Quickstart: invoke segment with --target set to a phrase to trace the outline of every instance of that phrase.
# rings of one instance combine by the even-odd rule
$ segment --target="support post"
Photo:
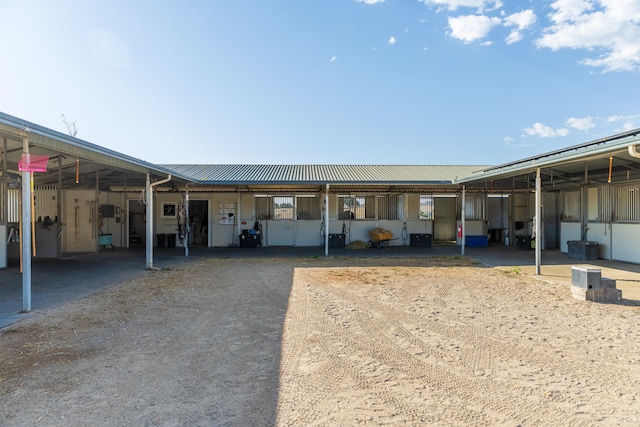
[[[153,232],[153,200],[152,189],[150,180],[150,176],[148,173],[146,176],[146,186],[145,184],[146,199],[146,267],[148,269],[153,269],[153,243],[154,239]]]
[[[462,186],[461,215],[461,225],[462,229],[461,244],[461,255],[463,256],[465,255],[466,235],[466,220],[465,216],[466,194],[466,186],[464,185]]]
[[[23,299],[22,312],[27,313],[31,311],[31,239],[31,196],[31,173],[28,171],[23,171],[22,174],[22,228],[20,238],[22,242],[22,277]],[[28,155],[29,151],[29,145],[28,138],[26,135],[23,140],[23,153]]]
[[[185,257],[189,257],[189,237],[191,232],[190,228],[189,213],[189,201],[188,182],[185,187],[185,225],[184,248],[184,253]]]
[[[541,212],[542,214],[541,205],[541,169],[537,167],[536,174],[536,182],[535,205],[535,255],[536,271],[536,275],[541,275],[541,243],[542,239],[540,238],[541,234]]]
[[[57,200],[56,207],[56,218],[57,216],[56,225],[57,236],[56,241],[56,257],[61,260],[62,256],[62,233],[63,229],[62,220],[62,155],[59,155],[57,160],[58,162],[58,181],[56,193]]]
[[[147,173],[146,184],[146,218],[147,222],[146,241],[146,253],[147,269],[154,269],[153,262],[153,242],[154,236],[153,229],[154,231],[153,223],[154,225],[153,193],[154,187],[165,183],[171,181],[172,176],[170,175],[165,179],[151,183],[150,180],[150,174]]]
[[[325,256],[328,256],[329,240],[329,189],[330,185],[326,183],[325,196],[325,210],[324,214],[325,220],[324,240],[325,250]]]

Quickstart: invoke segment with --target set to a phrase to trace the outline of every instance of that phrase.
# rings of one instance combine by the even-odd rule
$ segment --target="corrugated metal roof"
[[[486,169],[488,166],[455,166],[433,165],[270,165],[240,164],[228,165],[166,164],[161,166],[202,184],[235,184],[239,185],[258,184],[369,184],[431,184],[436,185],[449,184],[456,179],[471,175],[475,171]]]
[[[67,155],[71,157],[70,162],[75,162],[75,158],[87,159],[101,164],[142,173],[150,172],[164,175],[171,173],[160,166],[115,151],[63,133],[53,130],[19,118],[0,112],[0,131],[17,140],[20,148],[22,143],[21,138],[27,136],[29,140],[30,145],[35,146],[58,153]],[[184,179],[186,178],[178,176],[178,178]]]
[[[636,145],[640,143],[640,128],[626,132],[584,143],[549,152],[497,166],[490,167],[456,179],[457,183],[481,182],[493,179],[504,178],[532,172],[539,168],[553,168],[560,171],[562,167],[590,160],[603,159],[616,154],[629,158],[626,154],[629,145]]]

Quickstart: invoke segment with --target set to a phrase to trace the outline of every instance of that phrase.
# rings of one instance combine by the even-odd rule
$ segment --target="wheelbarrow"
[[[388,246],[388,242],[392,240],[397,240],[393,238],[393,233],[387,230],[380,228],[373,228],[375,229],[369,230],[369,234],[371,238],[367,243],[367,247],[370,248],[374,247],[379,248],[384,246]]]

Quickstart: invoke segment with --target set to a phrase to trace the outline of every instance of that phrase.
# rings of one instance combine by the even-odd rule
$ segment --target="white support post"
[[[154,217],[152,188],[149,174],[146,174],[146,181],[145,189],[146,203],[145,209],[146,221],[146,269],[153,269],[153,246],[154,242],[153,227]]]
[[[541,243],[542,239],[540,237],[542,233],[541,226],[541,169],[537,167],[536,176],[535,210],[535,255],[536,271],[536,275],[541,275]]]
[[[32,242],[31,223],[32,219],[31,210],[31,186],[32,188],[31,173],[28,171],[23,171],[22,174],[22,228],[20,238],[22,242],[22,273],[23,305],[22,312],[27,313],[31,311],[31,287],[32,283],[31,270],[32,252],[31,248]],[[24,137],[23,142],[23,154],[29,155],[29,146],[28,137]]]
[[[462,229],[461,244],[461,255],[463,256],[465,255],[466,235],[466,220],[465,215],[466,193],[466,186],[464,185],[462,186],[461,217],[461,225]]]
[[[190,228],[189,215],[189,199],[188,184],[186,184],[185,191],[185,226],[184,247],[184,251],[185,257],[189,257],[189,239],[191,232]]]
[[[154,269],[153,262],[153,256],[154,226],[153,228],[154,220],[154,214],[153,203],[154,199],[153,195],[153,191],[156,186],[166,183],[172,180],[172,176],[170,175],[165,179],[151,183],[150,178],[150,174],[147,174],[146,183],[146,219],[147,223],[146,240],[146,247],[147,269]]]
[[[325,210],[324,214],[325,220],[325,225],[324,223],[325,228],[324,232],[325,256],[328,256],[329,238],[329,184],[326,184],[325,197]]]

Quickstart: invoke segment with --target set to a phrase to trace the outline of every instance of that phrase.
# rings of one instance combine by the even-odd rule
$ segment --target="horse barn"
[[[28,282],[31,257],[60,258],[68,254],[94,252],[110,248],[146,248],[146,268],[153,268],[153,249],[158,247],[183,248],[186,256],[190,247],[318,246],[328,252],[355,241],[394,246],[428,246],[442,242],[459,245],[463,254],[466,246],[505,245],[535,251],[538,266],[542,249],[558,249],[563,252],[585,251],[586,256],[640,264],[640,167],[636,145],[640,143],[640,129],[497,166],[385,165],[198,165],[152,164],[0,112],[1,172],[0,267],[6,268],[9,260],[22,260]],[[393,238],[372,242],[371,229],[387,230]]]

